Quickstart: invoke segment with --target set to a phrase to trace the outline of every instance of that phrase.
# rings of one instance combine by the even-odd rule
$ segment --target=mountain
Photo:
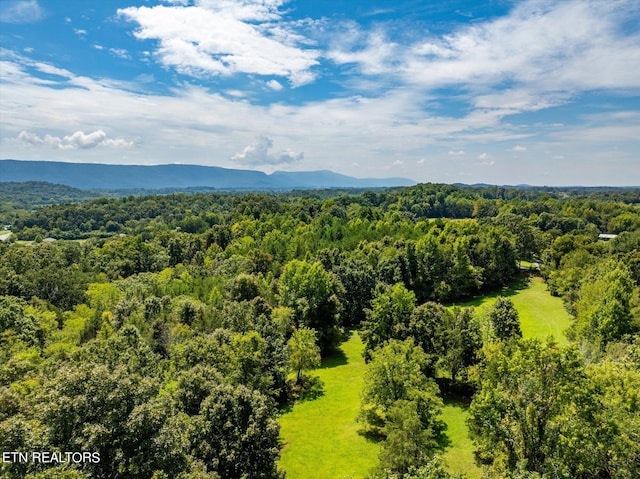
[[[65,185],[85,189],[150,189],[204,187],[227,189],[253,189],[257,190],[280,189],[345,188],[358,188],[414,185],[417,182],[404,178],[356,178],[335,173],[327,170],[303,172],[291,172],[277,171],[269,175],[260,171],[233,169],[209,166],[174,164],[149,166],[135,165],[116,165],[47,161],[0,160],[0,182],[17,182],[38,181]]]

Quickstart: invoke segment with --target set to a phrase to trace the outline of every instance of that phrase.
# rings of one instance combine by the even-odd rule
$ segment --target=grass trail
[[[538,277],[533,277],[527,280],[522,280],[509,287],[505,288],[501,291],[478,297],[455,305],[465,307],[472,306],[477,308],[480,314],[494,302],[499,295],[510,298],[519,314],[523,337],[528,338],[536,338],[544,341],[550,334],[561,345],[566,345],[568,342],[564,332],[571,325],[571,317],[564,307],[561,299],[550,295],[542,278]]]
[[[446,433],[451,443],[442,456],[450,473],[460,473],[465,474],[468,479],[480,479],[482,471],[475,463],[473,453],[474,448],[473,443],[468,434],[468,429],[466,424],[466,420],[468,416],[468,407],[458,402],[445,400],[445,404],[443,410],[442,419],[447,425],[447,429]]]
[[[323,361],[321,368],[310,373],[318,376],[323,383],[324,394],[314,400],[308,400],[295,404],[291,410],[280,417],[281,435],[284,445],[279,464],[286,471],[288,479],[364,478],[377,463],[379,446],[367,440],[357,433],[360,426],[355,422],[360,403],[360,394],[365,366],[362,356],[363,344],[357,332],[353,332],[349,340],[341,345],[342,355]]]

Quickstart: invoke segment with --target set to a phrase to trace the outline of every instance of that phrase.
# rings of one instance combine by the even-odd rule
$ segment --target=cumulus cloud
[[[275,91],[279,91],[283,89],[283,87],[281,83],[280,84],[277,80],[271,79],[273,80],[269,80],[266,84],[269,88]]]
[[[42,137],[34,133],[23,130],[18,135],[17,140],[24,145],[33,146],[47,145],[55,149],[63,150],[80,149],[91,149],[100,146],[115,148],[132,148],[136,143],[121,138],[109,139],[103,130],[99,130],[86,134],[82,131],[77,131],[69,135],[62,137],[47,134]]]
[[[3,0],[2,8],[0,8],[0,22],[20,24],[27,23],[33,23],[41,20],[44,16],[44,11],[40,6],[36,0]]]
[[[455,157],[459,156],[463,156],[465,155],[465,151],[461,149],[459,150],[451,150],[448,152],[449,156]]]
[[[267,137],[261,135],[256,142],[246,146],[242,151],[232,156],[232,160],[244,165],[256,166],[263,165],[273,165],[288,164],[300,161],[304,156],[304,152],[296,152],[292,150],[283,150],[275,154],[269,152],[273,146],[273,140]]]
[[[515,145],[512,150],[515,152],[522,152],[527,151],[527,147],[520,145]]]
[[[315,76],[311,68],[318,63],[319,52],[307,47],[308,41],[295,32],[287,28],[279,9],[287,0],[195,0],[195,5],[186,5],[181,2],[172,2],[170,6],[161,5],[150,7],[131,7],[118,10],[119,17],[137,23],[139,27],[134,34],[139,40],[155,40],[159,42],[156,55],[165,66],[174,68],[181,73],[194,76],[209,75],[227,75],[238,73],[281,76],[287,78],[294,87],[313,81]]]

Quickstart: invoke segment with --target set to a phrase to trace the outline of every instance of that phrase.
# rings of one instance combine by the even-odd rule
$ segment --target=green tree
[[[343,300],[344,311],[341,315],[343,325],[348,326],[358,326],[366,319],[365,310],[371,307],[371,301],[373,297],[375,285],[375,273],[372,267],[364,259],[349,258],[344,261],[339,263],[334,269],[341,282],[344,287]]]
[[[217,473],[222,477],[230,479],[252,478],[259,479],[279,478],[276,462],[279,456],[279,425],[273,416],[273,412],[266,397],[243,386],[217,385],[212,390],[210,395],[202,402],[199,415],[194,418],[193,430],[191,439],[194,456],[206,464],[208,471]]]
[[[410,466],[420,465],[434,453],[438,446],[444,426],[439,417],[442,406],[438,388],[434,380],[426,376],[423,372],[428,362],[425,353],[410,338],[402,342],[392,339],[385,345],[374,351],[365,373],[361,405],[358,419],[363,425],[364,431],[385,441],[381,453],[381,469],[391,468],[396,472],[406,472]]]
[[[488,312],[488,317],[493,329],[494,334],[497,339],[503,341],[507,340],[513,337],[522,337],[518,312],[515,308],[512,301],[508,298],[499,296]]]
[[[415,466],[409,467],[407,472],[403,474],[388,470],[374,474],[370,479],[463,479],[467,476],[456,474],[452,474],[447,471],[442,459],[440,456],[436,455],[423,465],[416,467]]]
[[[316,344],[316,334],[314,330],[309,328],[300,328],[295,330],[287,343],[289,354],[289,364],[291,369],[296,372],[296,383],[300,383],[302,379],[302,371],[309,370],[320,366],[320,352],[319,348]]]
[[[364,354],[366,359],[370,358],[373,350],[382,345],[391,338],[400,339],[403,335],[402,331],[408,327],[411,316],[416,304],[416,296],[401,283],[397,283],[392,286],[386,286],[379,288],[376,295],[372,301],[371,309],[366,311],[367,320],[362,325],[361,335],[365,346]]]
[[[585,339],[603,347],[609,342],[619,340],[624,335],[633,332],[632,298],[634,294],[633,281],[627,269],[621,264],[615,261],[607,261],[598,265],[591,271],[587,273],[580,286],[578,294],[579,298],[575,306],[577,314],[572,333],[579,339]]]
[[[468,423],[477,446],[477,455],[484,462],[490,464],[495,472],[512,472],[518,470],[548,474],[552,477],[605,477],[594,474],[593,464],[579,461],[590,455],[587,451],[594,450],[594,436],[601,435],[604,442],[611,433],[611,426],[593,419],[599,409],[598,400],[589,386],[581,354],[574,348],[559,348],[553,343],[543,344],[533,340],[522,340],[500,345],[488,361],[480,383],[480,389],[472,401]]]
[[[287,263],[284,267],[279,282],[280,301],[282,306],[291,307],[294,311],[295,321],[298,327],[306,327],[316,330],[318,337],[318,343],[322,353],[326,353],[335,347],[339,339],[338,323],[341,306],[336,295],[336,285],[331,275],[327,273],[320,263],[309,263],[305,261],[294,260]]]
[[[474,312],[473,308],[468,308],[460,309],[456,308],[452,313],[444,316],[444,321],[442,325],[441,340],[439,352],[441,366],[448,370],[454,382],[461,373],[464,377],[468,368],[478,362],[478,353],[482,346],[482,336],[479,325],[474,317]]]

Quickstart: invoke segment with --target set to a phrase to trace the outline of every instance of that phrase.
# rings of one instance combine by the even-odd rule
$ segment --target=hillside
[[[206,187],[224,189],[273,190],[326,188],[404,186],[413,185],[414,181],[403,178],[372,179],[351,177],[324,170],[307,172],[286,172],[280,171],[269,174],[260,171],[233,169],[209,166],[174,164],[149,166],[137,165],[116,165],[43,161],[0,160],[0,182],[21,182],[34,181],[54,183],[85,189],[130,189],[141,188],[150,189],[173,188]]]

